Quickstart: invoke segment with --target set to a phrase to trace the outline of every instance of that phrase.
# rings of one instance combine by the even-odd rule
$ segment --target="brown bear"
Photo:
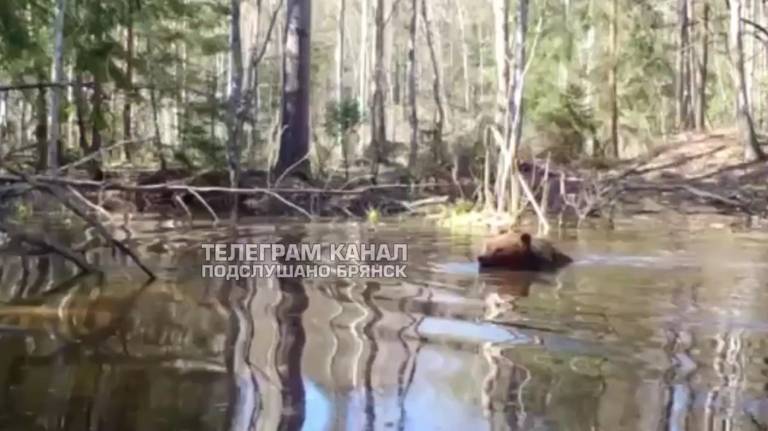
[[[529,233],[518,234],[511,232],[495,236],[486,241],[483,252],[477,257],[481,269],[495,268],[516,271],[554,271],[568,265],[573,262],[571,258],[558,250],[548,242],[540,239],[534,241]]]

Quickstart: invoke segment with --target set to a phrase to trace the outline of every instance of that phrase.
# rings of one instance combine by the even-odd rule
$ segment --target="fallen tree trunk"
[[[131,192],[160,192],[164,191],[173,192],[194,191],[200,193],[218,192],[223,193],[250,195],[266,194],[275,195],[280,193],[303,194],[350,195],[359,194],[379,189],[399,189],[445,187],[454,186],[450,183],[402,184],[393,184],[373,185],[349,189],[297,188],[237,188],[213,186],[192,186],[176,183],[163,183],[157,184],[135,185],[106,181],[100,181],[38,175],[28,175],[30,179],[41,183],[99,190],[113,190]],[[19,182],[27,182],[22,178],[13,174],[0,174],[0,182],[12,183]]]

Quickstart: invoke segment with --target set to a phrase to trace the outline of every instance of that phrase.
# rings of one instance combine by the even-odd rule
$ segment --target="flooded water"
[[[577,262],[556,274],[536,277],[500,272],[478,274],[474,260],[483,236],[445,232],[427,223],[386,223],[374,229],[362,224],[245,224],[235,233],[201,224],[178,229],[147,219],[136,223],[130,241],[161,278],[145,285],[141,273],[126,257],[98,244],[90,232],[68,232],[69,243],[88,242],[88,260],[108,269],[106,277],[74,277],[74,269],[57,257],[0,255],[0,429],[16,430],[522,430],[768,430],[768,237],[764,234],[731,233],[724,230],[621,227],[613,232],[566,232],[555,242]],[[408,242],[407,279],[276,278],[237,280],[202,279],[202,241],[276,243],[286,239],[311,243]]]

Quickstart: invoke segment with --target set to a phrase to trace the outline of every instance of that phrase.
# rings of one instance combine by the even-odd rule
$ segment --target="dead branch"
[[[167,183],[140,185],[132,185],[108,181],[99,181],[39,175],[26,176],[40,183],[59,185],[67,185],[79,188],[92,189],[115,190],[133,192],[175,192],[179,191],[188,192],[195,191],[199,193],[225,193],[249,195],[267,194],[277,198],[279,193],[292,194],[346,195],[357,195],[376,190],[440,187],[452,187],[452,183],[444,182],[425,184],[390,184],[372,185],[349,189],[336,189],[304,188],[300,189],[288,188],[237,188],[213,186],[190,186],[171,182]],[[0,182],[24,182],[23,179],[12,173],[11,175],[0,174]]]
[[[80,166],[89,161],[100,156],[102,152],[108,150],[124,146],[129,144],[136,143],[142,143],[150,141],[155,138],[144,138],[142,139],[136,139],[120,141],[112,144],[99,150],[93,152],[83,157],[76,161],[60,167],[54,172],[58,173],[65,172],[66,170],[74,168]]]
[[[72,186],[67,186],[67,190],[85,205],[94,210],[98,213],[103,215],[106,219],[111,219],[112,215],[105,209],[103,207],[92,202],[84,196]]]
[[[186,213],[188,218],[192,219],[193,216],[191,211],[187,205],[184,202],[180,194],[177,193],[173,195],[173,201],[177,203],[185,212]]]
[[[219,223],[219,219],[216,213],[215,212],[196,190],[190,188],[189,193],[191,194],[199,201],[208,212],[211,216],[214,221],[214,223]]]
[[[544,235],[550,231],[550,226],[546,218],[545,214],[542,210],[525,179],[519,172],[516,172],[516,177],[526,196],[533,208],[538,218],[538,221],[543,228]]]
[[[47,184],[38,180],[34,177],[6,166],[7,170],[17,177],[17,179],[27,183],[34,187],[46,192],[58,200],[60,203],[86,222],[95,229],[112,244],[121,251],[130,257],[148,276],[153,281],[156,277],[152,270],[147,267],[131,249],[122,242],[113,237],[100,222],[89,215],[89,214],[70,202],[65,195],[65,193],[56,187],[56,184]]]
[[[444,204],[449,201],[449,196],[435,196],[411,202],[401,201],[396,201],[401,205],[408,210],[412,212],[419,208],[427,206]]]
[[[83,271],[88,272],[101,273],[99,269],[92,265],[81,255],[75,252],[57,241],[32,234],[6,223],[0,222],[0,230],[5,232],[14,240],[37,247],[47,252],[51,252],[59,255],[73,263]]]
[[[58,87],[68,87],[72,86],[91,87],[96,83],[93,82],[40,82],[36,83],[31,83],[12,85],[0,85],[0,92],[15,91],[34,89],[40,89]]]

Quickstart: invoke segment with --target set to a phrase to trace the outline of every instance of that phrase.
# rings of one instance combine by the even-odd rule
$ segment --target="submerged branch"
[[[23,182],[49,194],[59,201],[60,203],[94,228],[115,247],[130,257],[139,268],[146,273],[150,280],[156,279],[154,272],[145,265],[132,249],[122,242],[118,240],[112,235],[108,231],[99,221],[92,217],[85,211],[75,205],[67,198],[65,190],[61,190],[57,185],[68,185],[65,183],[47,183],[41,180],[36,176],[31,176],[17,170],[11,168],[6,165],[1,165],[12,174],[11,181]]]
[[[73,263],[83,271],[88,272],[101,273],[99,269],[92,265],[81,255],[60,243],[52,239],[48,239],[22,230],[9,224],[0,221],[0,231],[4,231],[11,239],[21,243],[25,243],[38,248],[45,252],[54,253],[59,255]]]

